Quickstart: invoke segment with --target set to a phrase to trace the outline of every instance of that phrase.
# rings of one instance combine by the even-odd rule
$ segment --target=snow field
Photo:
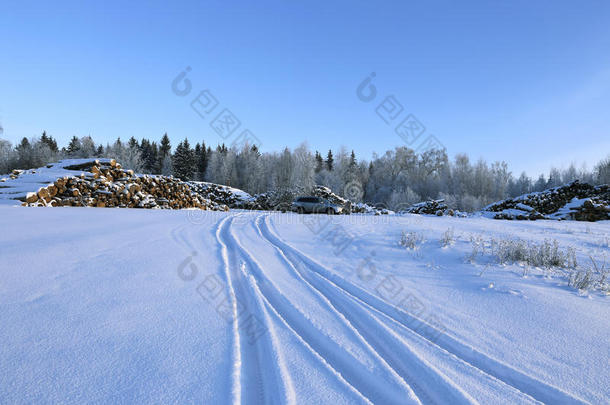
[[[610,396],[608,298],[598,291],[580,292],[568,287],[565,276],[542,269],[532,269],[525,277],[520,265],[500,265],[483,255],[469,263],[470,237],[517,238],[539,243],[548,238],[574,248],[583,263],[588,255],[607,255],[610,224],[543,221],[515,222],[475,218],[404,216],[326,216],[252,212],[151,211],[74,208],[47,209],[0,207],[0,252],[3,280],[0,286],[0,360],[0,397],[11,403],[46,402],[136,402],[339,403],[602,403]],[[399,245],[402,231],[423,235],[414,250]]]

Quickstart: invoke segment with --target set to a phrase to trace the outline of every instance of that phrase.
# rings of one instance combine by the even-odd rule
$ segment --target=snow
[[[589,200],[589,198],[579,198],[575,197],[554,213],[548,216],[552,219],[570,218],[570,214],[574,211],[571,210],[582,207],[585,201]]]
[[[473,265],[464,259],[471,251],[470,237],[519,238],[537,243],[549,238],[576,249],[580,262],[609,255],[610,220],[593,223],[545,221],[514,222],[481,218],[461,218],[406,215],[367,215],[333,216],[245,211],[218,212],[191,210],[177,211],[79,208],[29,208],[0,206],[0,265],[2,273],[0,288],[0,397],[4,403],[60,402],[217,403],[535,403],[605,403],[610,396],[610,375],[607,370],[610,353],[610,298],[597,291],[579,292],[569,288],[562,273],[533,268],[526,277],[520,265],[500,266],[481,256]],[[402,231],[422,233],[423,243],[411,251],[397,245]],[[454,228],[455,242],[443,249],[438,241],[448,228]]]

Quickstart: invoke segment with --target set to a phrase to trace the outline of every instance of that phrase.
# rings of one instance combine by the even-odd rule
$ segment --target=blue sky
[[[260,139],[262,150],[270,151],[307,141],[312,150],[338,149],[342,144],[368,160],[374,151],[379,153],[405,143],[375,112],[376,106],[391,94],[404,106],[403,116],[412,113],[447,149],[451,156],[466,151],[473,159],[506,160],[514,173],[526,170],[533,176],[548,169],[586,162],[590,167],[610,152],[610,3],[606,1],[571,2],[551,1],[469,2],[320,2],[316,1],[202,2],[10,2],[4,2],[0,15],[0,123],[4,128],[3,138],[16,142],[22,137],[38,135],[44,128],[63,145],[73,135],[91,135],[97,142],[132,137],[157,139],[167,131],[174,144],[185,137],[213,145],[223,141],[209,126],[212,116],[202,118],[190,108],[190,101],[206,88],[218,99],[218,109],[229,108],[241,122],[240,129],[248,129]],[[172,80],[189,65],[192,92],[183,98],[171,92]],[[366,104],[356,97],[356,88],[372,71],[378,98]]]

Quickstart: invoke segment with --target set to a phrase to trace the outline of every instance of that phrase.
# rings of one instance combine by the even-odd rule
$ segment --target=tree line
[[[591,170],[570,165],[566,170],[551,169],[548,176],[542,175],[534,179],[522,172],[517,178],[510,172],[506,162],[489,163],[481,159],[473,163],[466,154],[458,154],[451,161],[445,150],[429,150],[419,153],[402,145],[380,155],[374,154],[370,161],[357,158],[355,152],[343,148],[334,152],[330,150],[323,154],[318,151],[312,152],[304,143],[293,150],[286,148],[280,152],[261,153],[255,145],[247,145],[228,147],[222,144],[212,148],[203,141],[192,146],[186,138],[173,149],[167,133],[163,135],[158,143],[145,138],[139,141],[133,137],[124,142],[119,138],[111,144],[96,144],[90,136],[72,137],[68,145],[59,149],[55,139],[44,131],[40,137],[24,138],[15,147],[8,141],[0,139],[0,173],[8,173],[14,169],[25,169],[39,167],[65,158],[115,158],[125,167],[141,173],[172,175],[183,180],[207,181],[239,188],[251,194],[284,191],[289,195],[307,193],[316,185],[323,185],[353,201],[384,205],[393,209],[402,207],[428,199],[444,198],[450,207],[466,211],[473,211],[498,200],[565,184],[577,179],[594,184],[610,183],[610,158],[601,161]]]

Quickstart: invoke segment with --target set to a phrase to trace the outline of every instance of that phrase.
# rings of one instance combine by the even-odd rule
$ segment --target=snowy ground
[[[607,403],[610,393],[610,300],[599,292],[579,293],[567,286],[565,277],[534,269],[524,276],[522,267],[489,265],[483,256],[474,265],[466,262],[471,236],[517,237],[534,241],[554,238],[563,246],[575,246],[582,263],[588,254],[609,258],[610,223],[542,222],[507,222],[487,219],[407,216],[324,216],[246,212],[212,212],[111,209],[0,207],[0,403],[93,403],[126,402],[151,403],[437,403],[571,403],[576,402]],[[420,231],[425,240],[417,250],[408,250],[397,245],[401,231]],[[456,240],[448,247],[440,247],[439,238],[451,226]]]

